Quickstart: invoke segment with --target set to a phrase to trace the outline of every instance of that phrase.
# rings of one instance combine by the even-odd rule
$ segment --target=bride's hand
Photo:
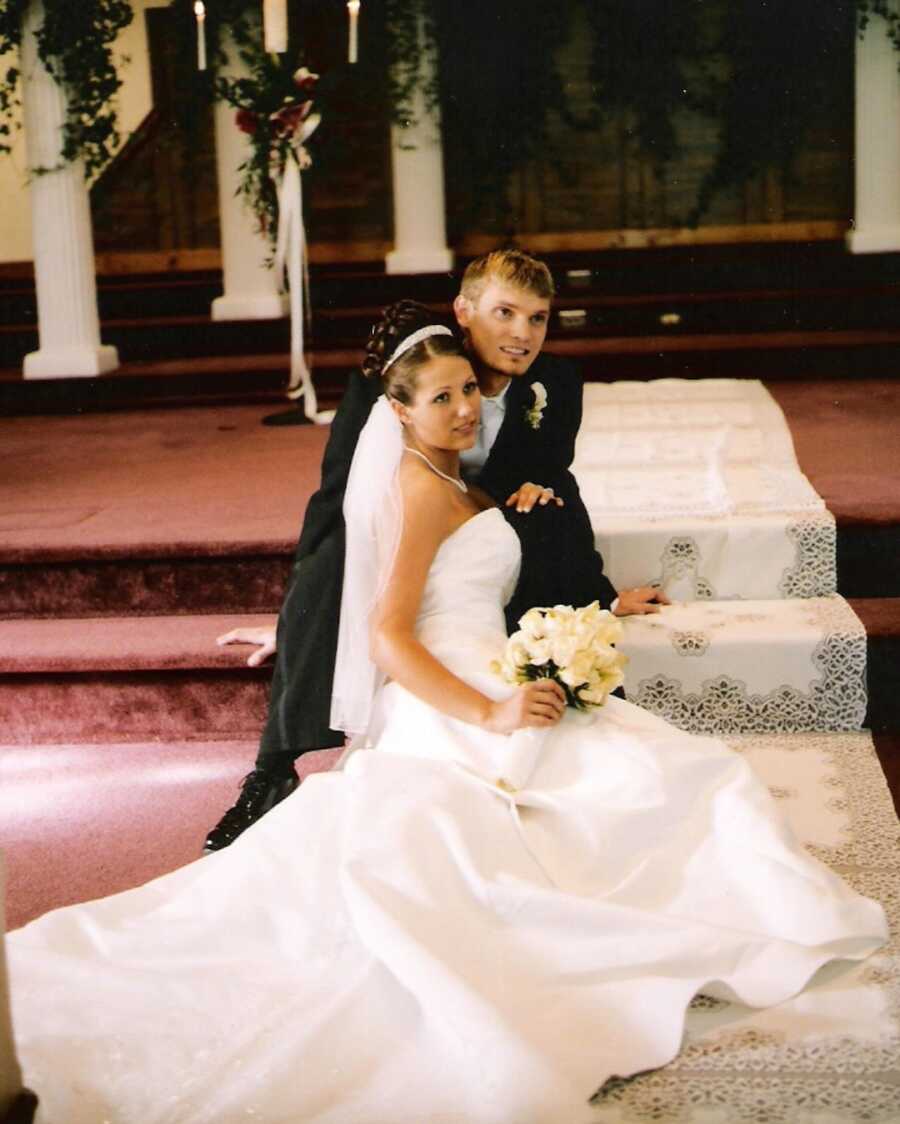
[[[566,705],[565,695],[561,686],[553,680],[543,679],[523,684],[508,700],[492,703],[486,727],[492,732],[509,734],[523,727],[547,727],[555,725],[562,718]]]

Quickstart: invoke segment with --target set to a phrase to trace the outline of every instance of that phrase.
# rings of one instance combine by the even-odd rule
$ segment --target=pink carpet
[[[262,548],[293,549],[308,496],[316,486],[328,427],[262,427],[259,420],[271,409],[260,405],[156,410],[73,416],[14,417],[0,420],[0,451],[4,486],[0,499],[0,562],[106,557],[152,557],[159,553],[226,555]]]
[[[215,743],[163,743],[0,747],[0,849],[4,852],[7,874],[7,926],[14,929],[48,910],[132,888],[200,857],[205,835],[236,796],[240,780],[251,767],[256,753],[256,742],[232,741]],[[338,751],[322,751],[308,756],[297,766],[302,775],[332,766]]]
[[[766,382],[766,386],[784,411],[794,442],[800,466],[839,523],[893,524],[900,522],[900,380],[875,379],[782,382]]]

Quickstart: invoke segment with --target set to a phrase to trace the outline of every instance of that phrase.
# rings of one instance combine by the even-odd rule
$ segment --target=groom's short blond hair
[[[551,273],[546,264],[523,250],[515,249],[499,249],[473,260],[464,271],[460,289],[462,296],[476,304],[489,282],[496,282],[517,288],[549,300],[553,297],[555,290]]]

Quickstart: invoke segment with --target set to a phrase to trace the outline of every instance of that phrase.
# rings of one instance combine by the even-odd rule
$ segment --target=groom
[[[477,443],[461,457],[464,474],[477,481],[505,511],[522,544],[522,566],[518,585],[506,613],[510,627],[532,606],[562,603],[582,605],[596,600],[619,615],[657,611],[665,596],[651,586],[617,593],[603,572],[587,513],[569,468],[581,419],[582,385],[579,374],[565,360],[540,354],[548,326],[553,284],[547,265],[518,250],[500,250],[473,261],[465,271],[453,312],[465,335],[482,394],[482,418]],[[344,736],[328,726],[341,596],[344,552],[343,495],[356,440],[381,389],[377,382],[353,373],[334,421],[323,459],[321,486],[309,502],[296,552],[292,578],[278,620],[277,651],[268,716],[254,770],[244,779],[240,796],[207,837],[205,851],[216,851],[226,846],[298,785],[293,761],[307,751],[343,745]],[[221,641],[251,639],[239,631]]]

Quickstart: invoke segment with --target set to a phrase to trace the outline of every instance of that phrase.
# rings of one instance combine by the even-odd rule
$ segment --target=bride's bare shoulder
[[[453,497],[445,482],[440,478],[423,462],[411,456],[404,456],[399,469],[399,483],[403,504],[405,520],[423,528],[433,528],[436,534],[453,523]]]

